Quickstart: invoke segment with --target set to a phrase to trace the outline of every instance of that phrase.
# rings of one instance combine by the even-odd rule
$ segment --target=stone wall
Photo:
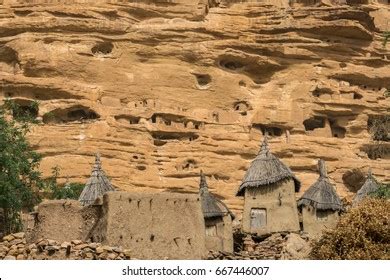
[[[31,243],[26,242],[25,233],[21,232],[5,236],[0,243],[0,260],[65,260],[69,259],[78,260],[120,260],[131,259],[131,252],[121,247],[114,247],[103,245],[100,243],[86,243],[79,240],[72,240],[61,242],[49,239],[39,239],[35,242]]]
[[[163,193],[155,194],[144,194],[124,192],[112,192],[104,194],[103,201],[102,216],[92,233],[91,240],[107,244],[125,247],[131,249],[135,257],[141,259],[200,259],[206,254],[205,243],[205,228],[203,215],[199,196],[194,194]]]
[[[237,250],[233,253],[225,252],[210,252],[208,255],[208,259],[224,260],[273,260],[288,259],[292,260],[303,259],[307,259],[310,251],[309,240],[307,236],[294,233],[286,233],[276,233],[266,238],[260,239],[256,236],[246,235],[241,241],[241,249]]]

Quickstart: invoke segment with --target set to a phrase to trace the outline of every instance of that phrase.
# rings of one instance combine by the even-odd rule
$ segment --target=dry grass
[[[381,199],[368,198],[361,202],[358,207],[353,208],[341,217],[336,229],[326,231],[320,239],[313,244],[311,253],[310,255],[312,259],[321,259],[338,260],[342,259],[353,260],[362,259],[366,260],[383,259],[390,260],[390,201]]]

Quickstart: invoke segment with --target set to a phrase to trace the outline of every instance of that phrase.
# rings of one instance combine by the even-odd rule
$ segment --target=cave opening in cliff
[[[219,64],[221,67],[232,71],[236,71],[242,69],[244,66],[244,64],[238,61],[234,60],[227,60],[224,59],[220,61]]]
[[[267,135],[273,137],[278,137],[283,135],[284,130],[281,128],[275,126],[260,124],[253,124],[252,127],[256,129],[260,130],[263,135]]]
[[[345,128],[338,125],[336,120],[329,120],[332,136],[336,138],[345,138],[346,130]]]
[[[365,174],[359,169],[354,169],[350,170],[347,170],[342,176],[342,178],[343,182],[348,189],[352,192],[354,192],[356,193],[361,187],[364,183],[366,178]]]
[[[76,106],[72,107],[63,109],[56,109],[50,112],[46,113],[43,117],[43,122],[48,124],[53,123],[65,123],[69,122],[82,121],[95,120],[100,118],[100,115],[98,114],[93,110],[89,108],[82,106]]]
[[[7,46],[1,45],[0,46],[0,62],[2,61],[8,64],[10,64],[15,65],[13,64],[19,63],[18,54],[15,50]]]
[[[114,47],[112,43],[110,42],[102,42],[97,44],[96,44],[91,50],[94,55],[107,55],[111,53]]]
[[[315,117],[312,117],[303,121],[304,126],[306,131],[312,131],[318,128],[325,128],[326,118],[317,116],[313,116]]]
[[[239,112],[241,115],[245,116],[247,115],[247,111],[252,109],[250,105],[245,101],[242,101],[234,103],[233,107],[235,111]]]
[[[334,93],[332,89],[328,88],[316,88],[312,93],[313,96],[316,97],[320,97],[322,95],[326,95],[324,94],[331,95]]]
[[[186,161],[182,164],[182,170],[186,170],[187,171],[192,170],[196,168],[197,168],[197,164],[195,160],[190,159]]]
[[[131,124],[131,125],[135,124],[139,124],[140,122],[140,117],[125,115],[121,115],[119,116],[115,116],[115,118],[118,122],[126,124]]]
[[[151,133],[151,134],[154,139],[160,141],[168,141],[177,140],[182,141],[186,140],[193,141],[199,138],[199,135],[196,134],[191,132],[180,132],[160,131],[155,131]]]

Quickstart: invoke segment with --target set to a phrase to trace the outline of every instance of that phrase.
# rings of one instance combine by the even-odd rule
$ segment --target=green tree
[[[69,183],[67,182],[64,186],[60,186],[58,183],[58,177],[60,173],[60,169],[57,165],[56,167],[52,168],[52,175],[50,178],[46,179],[44,184],[46,193],[48,193],[48,198],[53,199],[73,199],[77,200],[79,197],[81,193],[84,188],[84,184],[76,183]]]
[[[4,220],[6,233],[14,232],[21,229],[21,224],[20,213],[23,208],[27,208],[31,209],[39,200],[38,191],[42,186],[41,174],[38,170],[41,158],[39,154],[33,151],[26,138],[26,134],[29,132],[30,126],[34,121],[30,113],[36,110],[37,104],[33,102],[31,110],[27,110],[8,100],[6,100],[4,104],[0,106],[0,207],[3,211]]]

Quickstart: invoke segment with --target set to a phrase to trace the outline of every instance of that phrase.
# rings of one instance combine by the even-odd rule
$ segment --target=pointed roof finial
[[[260,154],[268,154],[269,150],[268,141],[268,133],[266,132],[264,136],[264,137],[263,141],[261,145]]]
[[[82,204],[84,206],[92,204],[98,197],[109,191],[115,191],[114,187],[111,184],[109,180],[106,176],[104,171],[101,166],[100,155],[98,152],[95,157],[95,163],[92,170],[91,175],[86,184],[81,194],[80,195],[79,200]]]
[[[320,177],[325,178],[327,177],[327,170],[325,162],[323,159],[321,159],[318,161],[318,165],[320,176]]]
[[[307,206],[311,206],[316,209],[323,210],[343,211],[343,204],[334,187],[331,183],[327,175],[326,167],[325,162],[322,158],[318,162],[318,166],[320,175],[316,182],[311,186],[309,187],[298,201],[298,207]]]
[[[100,170],[101,168],[101,163],[100,154],[98,151],[95,155],[95,159],[94,170]]]
[[[202,170],[201,169],[200,176],[200,181],[199,185],[200,191],[201,193],[208,192],[208,186],[205,175],[204,174]]]

